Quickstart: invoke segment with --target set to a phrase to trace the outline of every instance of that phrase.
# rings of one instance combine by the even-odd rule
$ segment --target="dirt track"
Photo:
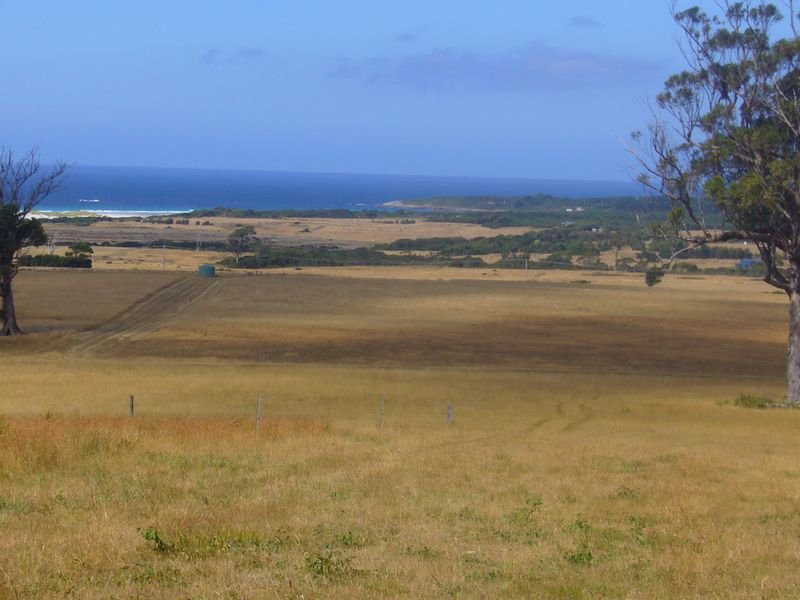
[[[139,339],[159,329],[171,321],[174,317],[215,292],[221,284],[221,280],[217,279],[212,280],[195,277],[186,277],[171,283],[159,289],[105,322],[83,331],[71,338],[66,350],[72,355],[95,355],[112,345],[122,341]]]

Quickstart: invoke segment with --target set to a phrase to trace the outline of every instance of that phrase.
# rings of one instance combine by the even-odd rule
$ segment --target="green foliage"
[[[449,266],[460,268],[480,268],[486,266],[484,260],[478,257],[467,256],[462,258],[452,259],[449,264]]]
[[[719,14],[710,14],[697,7],[673,15],[688,41],[686,56],[690,68],[669,78],[656,101],[666,117],[650,126],[649,156],[657,157],[641,177],[653,190],[672,198],[672,212],[667,226],[677,238],[694,239],[698,230],[703,231],[702,240],[749,240],[756,243],[765,266],[764,279],[784,291],[797,291],[797,279],[791,275],[800,263],[800,240],[796,233],[800,224],[800,213],[797,209],[800,156],[797,151],[800,140],[800,78],[797,64],[800,59],[800,38],[796,32],[800,14],[789,14],[790,26],[776,30],[782,15],[775,5],[749,0],[718,3]],[[706,208],[713,208],[722,218],[723,228],[708,222]],[[782,265],[781,258],[787,258],[791,265]]]
[[[558,252],[548,255],[542,262],[552,268],[561,268],[568,269],[573,267],[572,256],[569,252]]]
[[[320,577],[332,578],[344,576],[352,572],[352,559],[340,552],[326,548],[312,555],[306,556],[305,561],[307,569],[314,575]]]
[[[575,565],[590,565],[595,560],[592,552],[589,548],[587,542],[581,542],[575,549],[570,552],[565,553],[565,559],[569,562]]]
[[[425,545],[414,547],[406,547],[403,553],[410,556],[413,556],[424,559],[433,559],[437,558],[441,555],[441,551],[429,547]]]
[[[179,534],[174,542],[169,544],[170,548],[178,553],[196,558],[205,558],[218,555],[256,553],[264,551],[269,552],[275,552],[281,549],[285,542],[284,538],[277,536],[267,538],[254,531],[244,530],[222,530],[210,535],[205,533],[195,532],[184,534]]]
[[[480,224],[492,228],[516,226],[551,227],[560,226],[564,220],[574,221],[578,227],[591,226],[608,227],[616,224],[637,227],[635,213],[665,215],[670,207],[664,199],[647,199],[631,197],[587,198],[563,198],[540,194],[531,196],[518,197],[478,196],[440,197],[408,200],[406,209],[389,211],[369,210],[352,211],[343,209],[285,210],[256,210],[219,207],[194,211],[184,216],[191,218],[218,216],[241,218],[295,218],[379,219],[383,222],[414,222],[420,215],[419,208],[425,209],[424,218],[429,221],[469,223]],[[567,208],[574,209],[579,207],[583,209],[579,212],[566,212]]]
[[[48,223],[55,224],[67,224],[77,226],[88,226],[100,222],[110,222],[115,219],[105,216],[55,216],[48,219]],[[120,221],[141,221],[141,217],[133,217],[131,218],[116,218]]]
[[[47,240],[42,223],[37,218],[27,219],[17,204],[9,203],[0,205],[0,267],[10,267],[14,258],[20,249],[26,246],[42,246]]]
[[[69,246],[69,251],[68,256],[71,254],[76,257],[83,258],[90,254],[94,254],[92,246],[88,243],[81,241],[77,241]]]
[[[570,528],[574,531],[586,535],[592,530],[592,528],[589,522],[585,518],[580,515],[578,515],[575,519],[570,525]]]
[[[673,265],[672,271],[678,273],[698,273],[701,269],[694,263],[680,262]]]
[[[735,406],[752,409],[765,409],[775,405],[776,403],[771,398],[750,394],[745,394],[743,393],[733,400]]]
[[[24,255],[19,258],[19,265],[29,267],[73,268],[80,268],[85,269],[92,268],[92,259],[84,256],[71,256],[49,255]]]
[[[116,585],[121,586],[128,583],[132,583],[139,586],[155,584],[171,588],[186,584],[179,569],[169,566],[156,567],[152,564],[148,562],[139,562],[132,565],[124,565],[114,580]]]
[[[401,239],[389,244],[377,245],[377,249],[397,251],[420,251],[437,252],[446,256],[501,254],[505,260],[517,260],[523,262],[531,253],[546,254],[557,254],[556,261],[570,263],[563,257],[570,256],[595,256],[601,252],[624,246],[641,246],[644,237],[638,230],[624,231],[598,231],[559,227],[525,233],[520,235],[503,235],[470,239],[459,237],[444,237],[416,239]]]
[[[134,240],[126,240],[110,242],[106,240],[99,245],[105,247],[138,248],[146,247],[174,249],[196,250],[197,242],[193,240],[173,240],[161,238],[147,243]],[[219,240],[209,240],[201,242],[204,250],[225,251],[230,249],[230,242]]]
[[[26,510],[26,506],[21,502],[14,500],[6,500],[0,496],[0,514],[5,513],[11,513],[18,514],[23,512]]]
[[[12,286],[12,282],[18,271],[18,260],[21,250],[27,246],[39,246],[45,244],[47,239],[42,223],[37,218],[29,218],[31,213],[42,200],[58,189],[61,179],[67,168],[66,164],[58,163],[48,171],[42,170],[35,148],[17,160],[11,151],[0,147],[0,335],[15,335],[21,333],[15,315]]]
[[[578,536],[579,540],[577,546],[571,551],[565,553],[564,556],[567,561],[575,565],[588,565],[592,564],[594,560],[594,556],[589,546],[589,537],[593,529],[591,525],[582,516],[578,515],[573,522],[569,524],[568,528]]]
[[[353,211],[345,209],[279,210],[262,210],[216,207],[209,209],[201,209],[190,212],[186,216],[191,218],[210,217],[216,216],[247,219],[252,218],[291,218],[295,219],[302,218],[325,218],[348,219],[369,219],[390,218],[394,220],[400,217],[411,217],[416,214],[411,211],[391,211],[367,210]]]
[[[662,198],[649,199],[630,197],[584,198],[565,198],[539,194],[531,196],[518,197],[478,196],[441,197],[407,200],[407,209],[390,211],[370,210],[353,211],[342,209],[290,210],[266,210],[236,209],[221,207],[194,211],[185,216],[192,218],[219,216],[242,218],[323,218],[379,220],[383,223],[413,223],[422,215],[426,221],[465,223],[473,223],[492,228],[519,226],[542,227],[558,227],[566,220],[574,222],[576,227],[611,227],[622,226],[632,229],[638,229],[637,215],[647,214],[659,219],[668,213],[669,203]],[[412,206],[418,210],[409,210]],[[426,212],[420,213],[420,207]]]
[[[646,531],[648,524],[647,518],[636,516],[629,516],[630,530],[630,534],[637,544],[641,545],[645,545],[651,542],[651,538]]]
[[[624,226],[633,229],[638,227],[637,215],[647,214],[652,218],[663,218],[669,210],[669,203],[662,198],[649,199],[632,197],[570,198],[539,194],[531,196],[515,197],[480,196],[437,197],[426,199],[407,200],[407,205],[436,210],[426,215],[426,219],[432,221],[471,223],[493,228],[517,226],[546,227],[556,227],[569,220],[577,227],[613,227]]]
[[[173,551],[173,545],[167,542],[159,531],[153,527],[148,527],[144,529],[138,529],[144,540],[148,542],[153,550],[159,553],[167,553]]]
[[[725,246],[704,245],[682,253],[679,258],[688,259],[744,259],[753,257],[753,253],[747,248],[733,248]]]
[[[428,265],[462,267],[486,267],[485,263],[481,258],[468,256],[464,257],[456,257],[420,256],[411,254],[397,255],[387,254],[378,250],[366,248],[344,249],[333,246],[319,246],[307,245],[294,247],[277,247],[273,246],[263,247],[256,254],[241,257],[238,262],[229,260],[221,261],[224,265],[236,268],[271,268],[292,267],[299,268],[311,266],[371,266]]]
[[[250,225],[245,225],[237,227],[228,237],[228,240],[231,250],[235,255],[237,264],[243,253],[251,251],[255,247],[257,240],[255,228]]]
[[[516,525],[527,525],[531,523],[539,512],[543,504],[543,500],[542,497],[537,495],[526,499],[524,506],[521,507],[514,510],[509,517],[509,522]]]
[[[143,219],[137,217],[130,219],[150,223],[168,225],[188,225],[191,221],[187,218],[175,218],[175,216],[151,216]]]
[[[366,545],[366,540],[364,536],[356,534],[351,531],[347,531],[347,532],[340,534],[335,537],[335,543],[343,547],[348,547],[359,548]]]
[[[662,281],[664,274],[663,268],[655,266],[648,269],[645,274],[645,282],[648,287],[652,287],[658,284]]]
[[[235,241],[240,242],[244,240],[246,241],[250,241],[254,240],[256,236],[256,232],[255,228],[251,225],[243,225],[237,227],[229,236],[229,241],[233,242]]]

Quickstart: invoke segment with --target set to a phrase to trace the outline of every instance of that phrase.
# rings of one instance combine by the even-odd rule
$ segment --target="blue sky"
[[[648,104],[669,74],[683,68],[666,0],[634,0],[541,2],[534,0],[389,1],[143,0],[132,2],[89,0],[0,0],[0,48],[4,87],[0,100],[0,144],[18,151],[37,144],[45,160],[56,158],[79,164],[306,171],[592,179],[625,179],[628,160],[620,139],[648,122]]]

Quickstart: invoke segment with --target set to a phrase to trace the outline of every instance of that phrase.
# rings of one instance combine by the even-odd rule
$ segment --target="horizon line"
[[[561,178],[514,175],[468,175],[401,173],[342,171],[269,169],[218,167],[188,167],[137,165],[109,165],[82,163],[68,163],[70,168],[129,169],[142,169],[166,171],[205,171],[302,175],[354,176],[375,177],[396,177],[442,179],[502,180],[542,181],[557,182],[614,183],[628,183],[635,185],[636,181],[632,179],[594,179],[582,177],[574,178]]]

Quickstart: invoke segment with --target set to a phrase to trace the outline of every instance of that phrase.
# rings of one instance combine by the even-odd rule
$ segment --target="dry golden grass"
[[[0,585],[0,597],[244,597],[741,598],[797,597],[800,511],[798,413],[739,409],[730,402],[740,393],[781,395],[786,301],[758,282],[729,278],[671,278],[648,290],[639,277],[578,273],[503,273],[424,269],[339,269],[201,281],[166,273],[22,273],[18,285],[22,323],[39,332],[22,340],[0,340],[3,380],[0,407]],[[261,428],[255,433],[256,396],[263,395]],[[127,416],[129,394],[136,394],[137,417]],[[377,426],[380,396],[386,400],[383,428]],[[446,426],[447,404],[454,406],[456,425]],[[69,336],[70,325],[97,328]]]
[[[93,269],[103,271],[154,270],[188,272],[196,271],[200,264],[217,262],[232,255],[229,253],[205,250],[195,251],[149,247],[155,241],[163,239],[186,242],[215,242],[226,241],[229,234],[240,224],[253,225],[260,239],[279,244],[333,244],[345,247],[360,247],[392,242],[402,238],[459,237],[471,238],[522,234],[532,229],[525,227],[514,227],[494,229],[472,224],[443,223],[420,220],[413,223],[395,222],[389,219],[332,219],[318,218],[240,219],[224,217],[190,219],[190,225],[170,225],[155,223],[112,220],[83,225],[45,222],[47,234],[59,243],[68,243],[78,240],[88,242],[94,245]],[[131,248],[102,246],[102,242],[112,242],[120,240],[139,242],[148,246],[144,248]],[[42,254],[50,251],[46,247],[28,249],[29,254]],[[499,255],[486,258],[488,262],[499,259]]]
[[[157,239],[194,240],[224,240],[238,226],[243,224],[252,225],[260,238],[280,243],[303,244],[333,243],[351,247],[391,242],[401,238],[460,237],[470,238],[520,234],[532,230],[528,227],[515,227],[492,229],[473,224],[444,223],[419,220],[413,223],[396,222],[390,219],[344,219],[310,218],[246,219],[222,217],[191,219],[190,225],[171,225],[113,220],[94,223],[88,226],[65,223],[44,223],[48,234],[61,242],[80,240],[93,243],[123,239],[150,243]],[[210,225],[197,225],[197,221],[210,223]]]
[[[206,263],[214,264],[231,255],[229,253],[206,251],[168,250],[153,248],[125,248],[97,247],[94,252],[93,259],[93,270],[154,270],[196,272],[199,265]]]
[[[93,262],[92,271],[150,271],[195,273],[201,264],[209,263],[213,264],[230,257],[230,253],[210,251],[197,251],[176,249],[150,248],[136,248],[101,246],[95,246],[92,258]],[[32,248],[27,251],[30,255],[45,254],[49,252],[46,247]],[[28,270],[42,271],[46,268],[37,268]]]

